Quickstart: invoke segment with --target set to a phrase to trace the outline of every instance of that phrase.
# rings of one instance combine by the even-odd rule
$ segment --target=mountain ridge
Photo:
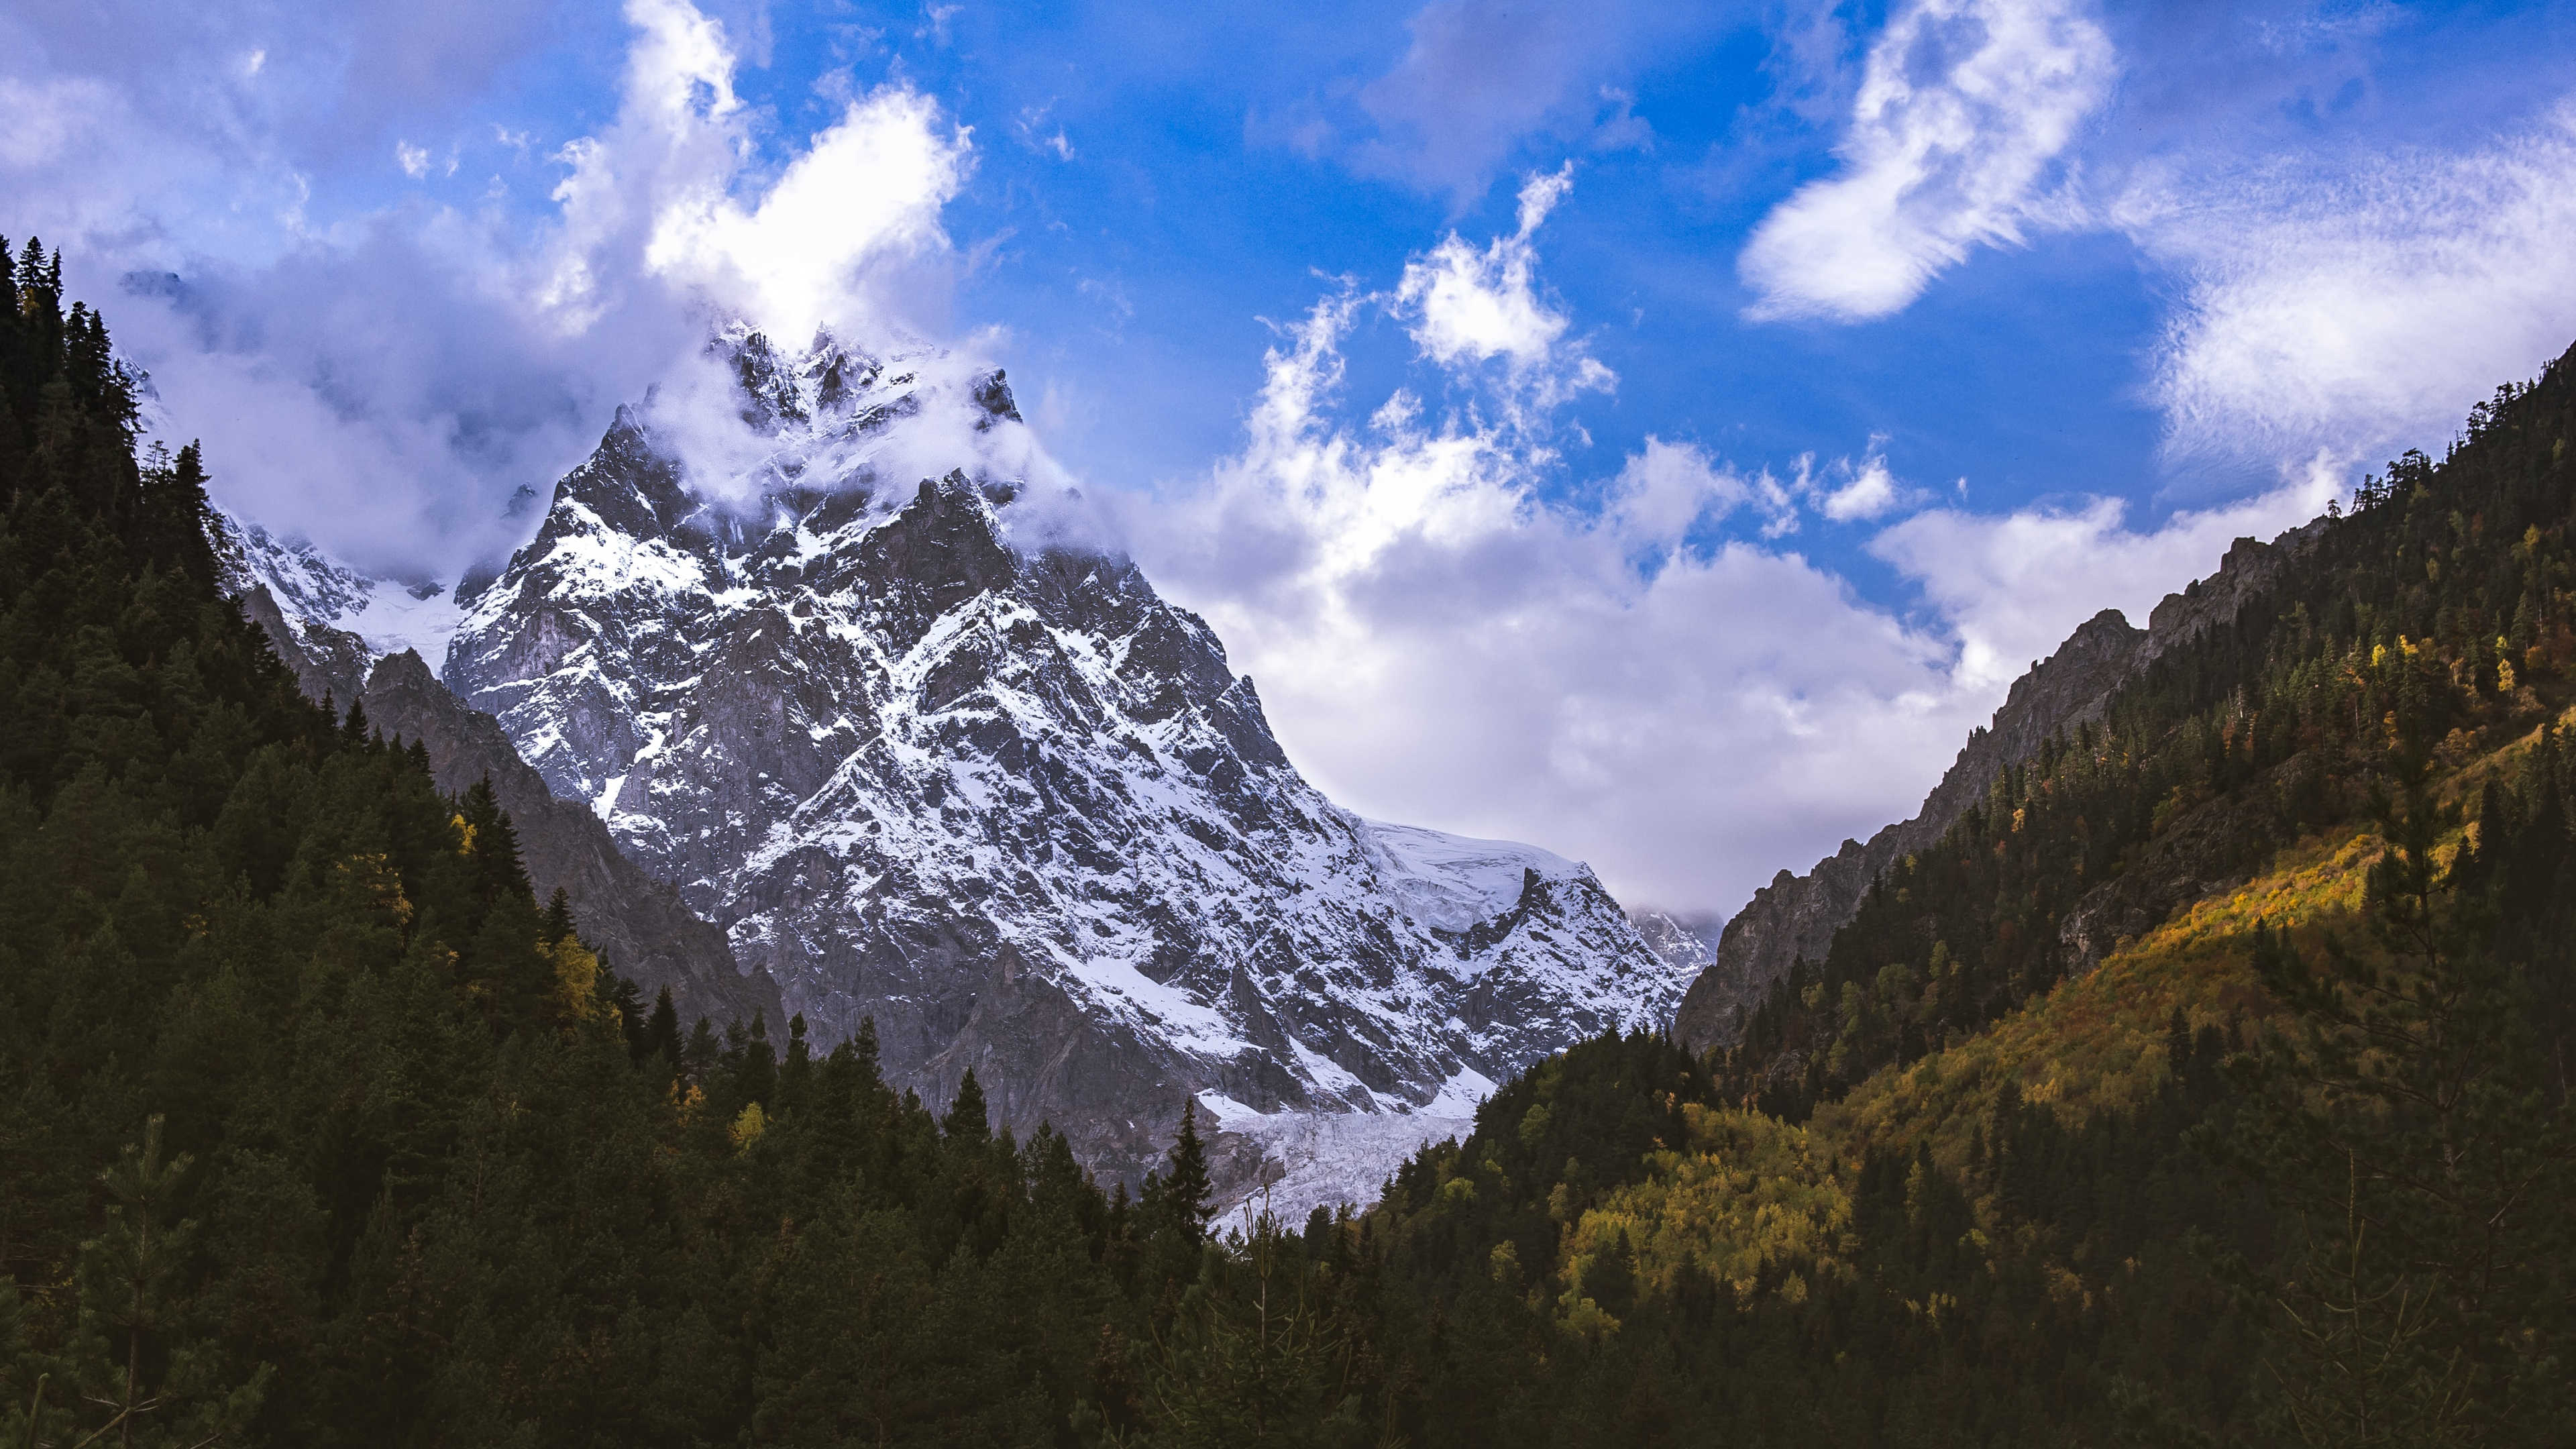
[[[1989,726],[1976,729],[1914,816],[1877,830],[1866,843],[1851,839],[1800,875],[1783,868],[1726,922],[1714,943],[1676,927],[1660,937],[1668,960],[1700,956],[1704,963],[1676,1012],[1671,1034],[1688,1049],[1699,1053],[1734,1042],[1736,1012],[1750,1007],[1800,959],[1821,962],[1836,930],[1854,917],[1869,889],[1895,862],[1934,843],[1986,792],[2000,770],[2033,759],[2046,741],[2082,723],[2099,723],[2115,694],[2165,654],[2234,617],[2241,604],[2279,577],[2288,559],[2317,538],[2323,519],[2286,531],[2269,544],[2245,536],[2235,540],[2212,574],[2168,595],[2155,606],[2145,629],[2136,628],[2118,609],[2104,609],[2077,627],[2056,651],[2015,680]]]

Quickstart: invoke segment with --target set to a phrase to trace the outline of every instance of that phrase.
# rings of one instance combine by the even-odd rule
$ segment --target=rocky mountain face
[[[721,341],[746,450],[715,474],[680,420],[654,404],[623,410],[591,459],[561,479],[536,537],[469,599],[445,657],[445,684],[495,720],[558,800],[584,802],[628,857],[679,894],[827,1045],[872,1018],[889,1077],[942,1102],[971,1067],[1000,1118],[1022,1131],[1053,1121],[1096,1167],[1130,1177],[1158,1156],[1189,1098],[1222,1127],[1232,1180],[1323,1163],[1315,1200],[1371,1195],[1378,1176],[1423,1136],[1389,1120],[1459,1121],[1488,1084],[1587,1034],[1665,1024],[1689,973],[1658,958],[1587,868],[1535,848],[1367,821],[1335,805],[1298,776],[1214,634],[1114,553],[1017,539],[1035,511],[1006,470],[1020,423],[1005,381],[926,357],[874,359],[825,340],[792,358],[740,330]],[[917,462],[944,453],[954,466],[926,478]]]
[[[1990,726],[1975,731],[1915,817],[1879,830],[1867,843],[1849,840],[1802,876],[1783,870],[1711,939],[1686,928],[1648,934],[1667,961],[1704,960],[1673,1021],[1673,1037],[1695,1052],[1733,1043],[1738,1009],[1748,1009],[1800,959],[1822,961],[1837,929],[1854,918],[1870,885],[1893,863],[1936,842],[1983,795],[1998,771],[2035,757],[2045,739],[2102,718],[2112,695],[2170,649],[2233,617],[2253,595],[2279,578],[2285,560],[2314,536],[2312,524],[2268,544],[2247,537],[2236,540],[2215,574],[2158,603],[2145,630],[2136,629],[2118,610],[2105,610],[2077,628],[2059,649],[2015,682]],[[2070,917],[2069,930],[2083,930],[2078,921],[2127,920],[2136,911],[2124,907]]]
[[[654,880],[617,849],[604,824],[584,805],[557,799],[489,715],[468,707],[441,683],[415,649],[382,650],[403,640],[380,635],[375,642],[324,621],[364,619],[383,582],[227,519],[228,583],[309,697],[342,708],[358,702],[374,726],[390,737],[422,742],[439,788],[459,794],[486,778],[515,826],[525,866],[541,900],[563,888],[582,930],[615,968],[651,991],[668,986],[684,1019],[746,1020],[758,1012],[779,1020],[785,1015],[777,988],[765,974],[741,970],[723,933],[689,913],[669,885]],[[276,596],[281,588],[294,589],[297,613],[291,618]],[[334,586],[328,592],[295,586],[318,579]]]
[[[1694,982],[1716,960],[1718,942],[1729,917],[1718,914],[1637,909],[1630,912],[1631,920],[1648,946],[1668,966]]]

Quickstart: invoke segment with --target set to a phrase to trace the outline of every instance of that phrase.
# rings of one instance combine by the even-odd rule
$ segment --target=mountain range
[[[871,1023],[891,1076],[939,1103],[974,1068],[1002,1122],[1064,1125],[1087,1161],[1126,1176],[1151,1160],[1187,1096],[1216,1122],[1221,1178],[1238,1194],[1267,1179],[1279,1201],[1366,1200],[1386,1167],[1426,1137],[1459,1130],[1493,1082],[1599,1030],[1663,1029],[1693,1052],[1732,1045],[1744,1011],[1829,944],[1892,864],[1940,839],[1998,775],[2104,710],[2157,659],[2231,618],[2317,531],[2237,541],[2213,576],[2165,599],[2143,630],[2105,609],[2021,678],[1913,816],[1764,887],[1732,917],[1622,911],[1587,869],[1539,849],[1359,819],[1299,778],[1213,634],[1112,550],[1062,543],[1008,467],[1028,454],[1006,378],[924,350],[878,358],[825,336],[795,355],[738,326],[707,349],[724,382],[714,448],[702,396],[623,407],[592,457],[560,480],[532,541],[454,589],[378,578],[237,520],[227,534],[237,587],[312,696],[361,703],[377,727],[427,741],[444,787],[488,777],[517,822],[541,890],[560,885],[620,968],[716,1019],[802,1019],[825,1044]],[[2105,913],[2140,928],[2172,902],[2111,902],[2110,886],[2066,926],[2077,959],[2098,958]],[[905,479],[902,464],[949,459],[944,474]]]

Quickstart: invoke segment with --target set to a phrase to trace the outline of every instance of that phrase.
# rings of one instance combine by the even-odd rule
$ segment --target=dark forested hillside
[[[2362,489],[2355,514],[2303,541],[2291,566],[2232,621],[2159,659],[2119,700],[2108,723],[2050,743],[2031,764],[2006,770],[1935,848],[1904,858],[1878,883],[1823,962],[1806,963],[1749,1017],[1725,1068],[1730,1092],[1795,1118],[1884,1064],[1918,1056],[2009,1011],[2206,890],[2245,879],[2300,836],[2361,813],[2403,729],[2451,765],[2470,760],[2555,714],[2576,649],[2567,590],[2576,579],[2567,531],[2576,476],[2564,461],[2576,415],[2567,363],[2528,389],[2508,386],[2472,412],[2468,432],[2440,467],[2411,452]],[[2538,909],[2558,857],[2543,848],[2521,910]],[[2555,809],[2554,797],[2512,806]]]
[[[994,1133],[971,1075],[943,1117],[884,1086],[869,1032],[818,1056],[797,1021],[688,1022],[623,981],[561,899],[538,903],[489,789],[441,793],[418,746],[309,704],[216,581],[198,451],[136,457],[134,391],[95,312],[63,303],[55,260],[27,245],[0,330],[0,1443],[33,1445],[1396,1444],[2540,1444],[2563,1438],[2576,1307],[2569,933],[2576,924],[2576,757],[2553,727],[2575,692],[2575,361],[2498,395],[2441,464],[2410,455],[2302,545],[2231,624],[2165,656],[2090,726],[2003,775],[1936,848],[1900,861],[1832,945],[1751,1013],[1733,1050],[1702,1060],[1653,1035],[1587,1042],[1502,1087],[1467,1140],[1424,1150],[1367,1213],[1209,1223],[1205,1154],[1188,1126],[1140,1198],[1099,1190],[1054,1131]]]
[[[2527,387],[2503,387],[2440,464],[2411,453],[2297,545],[2231,622],[2168,654],[2115,698],[2110,714],[2004,772],[1936,847],[1897,861],[1819,962],[1804,962],[1747,1018],[1735,1047],[1692,1063],[1651,1042],[1580,1049],[1626,1054],[1627,1072],[1552,1083],[1555,1064],[1497,1094],[1468,1142],[1422,1155],[1373,1218],[1389,1262],[1421,1302],[1494,1327],[1442,1371],[1501,1396],[1479,1442],[2006,1442],[2553,1443],[2576,1418],[2564,1367],[2576,1345],[2576,1118],[2569,1064],[2576,1051],[2576,762],[2560,733],[2575,671],[2576,353]],[[1571,1090],[1587,1118],[1663,1117],[1655,1151],[1556,1142]]]
[[[61,304],[58,262],[30,242],[14,268],[16,304],[0,320],[0,1202],[0,1442],[19,1445],[1073,1442],[1076,1405],[1100,1399],[1095,1425],[1125,1424],[1121,1345],[1152,1343],[1199,1274],[1207,1177],[1193,1136],[1137,1203],[1101,1194],[1051,1131],[1023,1143],[990,1132],[971,1076],[944,1120],[881,1084],[867,1035],[815,1057],[798,1021],[687,1025],[603,968],[563,907],[533,900],[506,817],[483,788],[442,796],[420,749],[308,704],[234,603],[217,594],[198,451],[136,459],[134,390],[95,311]]]

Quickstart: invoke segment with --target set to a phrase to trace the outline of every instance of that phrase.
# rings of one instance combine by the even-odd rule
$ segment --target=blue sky
[[[2559,6],[1928,0],[1866,5],[982,6],[463,3],[371,10],[280,4],[21,8],[0,19],[0,231],[43,234],[156,380],[163,428],[206,439],[227,502],[373,566],[444,578],[511,539],[503,503],[579,460],[613,411],[685,353],[704,305],[919,337],[1007,364],[1057,482],[1079,486],[1162,586],[1215,621],[1308,773],[1363,812],[1531,840],[1589,859],[1630,899],[1724,912],[1767,876],[1906,812],[2016,672],[2099,607],[2144,608],[2214,562],[2230,537],[2293,525],[2401,447],[2440,448],[2468,404],[2576,339],[2576,22]]]

